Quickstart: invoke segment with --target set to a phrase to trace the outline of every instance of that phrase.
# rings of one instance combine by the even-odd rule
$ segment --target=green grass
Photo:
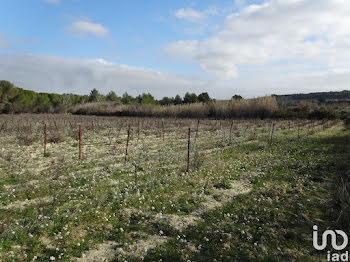
[[[49,155],[43,158],[42,145],[35,143],[29,146],[11,143],[15,137],[8,135],[0,138],[1,142],[15,152],[10,162],[5,153],[0,156],[0,261],[20,261],[31,260],[36,256],[38,261],[48,261],[52,255],[61,261],[70,261],[87,250],[96,248],[100,242],[113,241],[121,246],[134,244],[141,238],[162,233],[169,238],[166,242],[142,255],[145,261],[215,261],[316,261],[323,256],[313,250],[311,237],[312,224],[316,223],[321,228],[332,226],[340,209],[333,201],[332,184],[336,177],[347,170],[345,146],[349,138],[349,132],[343,130],[342,124],[334,122],[332,127],[324,131],[316,130],[313,135],[307,136],[303,128],[301,138],[297,139],[296,127],[284,134],[286,122],[281,121],[276,124],[275,136],[270,146],[266,139],[266,131],[269,123],[262,122],[256,128],[256,138],[252,141],[249,133],[244,134],[247,123],[237,123],[237,129],[242,135],[234,138],[232,145],[227,139],[230,122],[223,122],[223,130],[212,130],[212,124],[209,120],[207,125],[200,128],[196,144],[192,144],[192,148],[201,154],[191,154],[191,164],[193,168],[189,174],[184,173],[186,166],[186,127],[192,122],[188,119],[181,130],[176,122],[170,123],[165,142],[151,134],[146,137],[142,134],[139,142],[135,139],[130,142],[128,161],[124,162],[125,134],[110,145],[105,140],[110,131],[108,120],[95,132],[86,130],[82,161],[78,161],[74,138],[68,137],[65,142],[48,146]],[[238,195],[214,209],[203,209],[208,197],[221,201],[221,193],[225,190],[231,190],[233,184],[243,180],[251,189],[249,193]],[[180,231],[167,222],[154,220],[159,213],[170,216],[186,217],[203,208],[200,221]],[[125,254],[116,256],[116,260],[141,261],[140,255]],[[156,126],[147,129],[151,132],[157,130]],[[97,147],[88,144],[99,143]],[[25,205],[20,205],[23,201],[27,201]]]
[[[243,261],[318,261],[322,256],[313,249],[311,237],[313,223],[323,228],[334,225],[339,212],[333,203],[331,182],[338,176],[348,170],[348,165],[341,165],[348,157],[343,154],[341,148],[345,147],[350,137],[348,132],[343,132],[339,125],[337,129],[314,136],[306,138],[301,141],[280,140],[278,146],[273,146],[264,150],[264,154],[258,153],[256,145],[245,146],[237,150],[229,149],[224,151],[225,159],[237,156],[237,151],[251,150],[245,158],[247,163],[254,159],[253,169],[260,169],[261,175],[255,180],[254,189],[250,194],[237,197],[231,202],[219,209],[208,212],[203,215],[204,220],[196,226],[190,228],[185,232],[186,240],[192,243],[197,247],[196,252],[188,253],[184,247],[178,254],[177,260],[184,260],[184,253],[194,261]],[[165,247],[159,247],[159,256],[163,251]],[[154,253],[145,260],[152,261]],[[324,259],[326,254],[322,254]]]

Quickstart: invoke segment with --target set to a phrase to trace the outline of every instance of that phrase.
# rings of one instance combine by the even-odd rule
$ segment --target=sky
[[[229,98],[236,94],[249,98],[273,94],[283,94],[347,90],[350,79],[350,0],[344,0],[199,0],[195,1],[176,0],[126,0],[3,0],[0,4],[2,17],[0,25],[0,79],[9,80],[19,87],[40,92],[88,94],[94,87],[104,94],[114,90],[119,96],[126,92],[132,95],[151,93],[157,98],[179,94],[208,92],[210,96],[218,99]]]

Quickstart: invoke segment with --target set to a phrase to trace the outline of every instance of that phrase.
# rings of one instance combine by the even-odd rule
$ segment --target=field
[[[340,121],[282,120],[214,120],[106,117],[59,115],[0,115],[0,261],[228,261],[318,261],[326,255],[315,251],[312,245],[312,225],[316,224],[322,229],[334,224],[340,216],[341,209],[334,192],[337,179],[348,170],[348,151],[345,147],[348,143],[350,134]]]

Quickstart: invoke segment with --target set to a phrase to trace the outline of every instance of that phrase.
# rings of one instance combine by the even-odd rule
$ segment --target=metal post
[[[188,145],[187,160],[187,168],[186,172],[189,173],[190,165],[190,140],[191,134],[191,130],[189,127],[188,132]]]
[[[271,146],[272,142],[273,136],[275,124],[273,122],[272,126],[270,139],[270,143],[269,143]]]
[[[127,161],[128,151],[129,142],[130,136],[130,125],[127,131],[127,137],[126,146],[125,157],[125,161]]]
[[[82,158],[82,152],[81,148],[82,144],[82,127],[83,126],[79,125],[79,160],[83,159]]]
[[[47,140],[47,126],[45,122],[44,127],[44,158],[47,154],[46,150]]]

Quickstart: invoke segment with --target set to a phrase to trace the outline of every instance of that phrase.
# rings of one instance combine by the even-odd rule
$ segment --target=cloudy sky
[[[158,98],[165,96],[183,95],[186,91],[198,93],[207,91],[214,98],[228,98],[237,93],[247,98],[271,94],[281,94],[320,91],[331,91],[349,89],[350,71],[350,0],[344,0],[210,0],[187,1],[183,0],[132,0],[128,1],[92,0],[5,0],[1,2],[0,45],[0,78],[14,82],[17,86],[35,91],[48,92],[88,94],[93,87],[104,93],[112,90],[120,95],[126,92],[133,95],[149,91]]]

